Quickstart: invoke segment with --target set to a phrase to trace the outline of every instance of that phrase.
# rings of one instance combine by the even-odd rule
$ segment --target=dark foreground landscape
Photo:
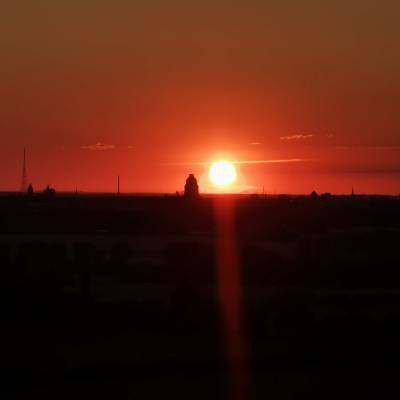
[[[89,196],[58,196],[54,198],[7,195],[0,198],[1,319],[0,398],[68,399],[73,398],[199,398],[262,398],[285,399],[305,395],[314,398],[373,398],[400,395],[400,199],[393,197],[246,197],[240,198],[220,197],[189,200],[179,197]]]

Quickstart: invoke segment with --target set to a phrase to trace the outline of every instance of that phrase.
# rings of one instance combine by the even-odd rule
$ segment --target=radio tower
[[[24,147],[23,158],[23,165],[21,183],[21,192],[26,192],[27,190],[27,179],[26,160],[26,150]]]

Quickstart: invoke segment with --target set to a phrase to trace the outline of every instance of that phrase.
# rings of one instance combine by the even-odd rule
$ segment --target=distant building
[[[187,198],[197,198],[199,195],[199,187],[197,181],[197,180],[194,175],[195,174],[190,174],[186,181],[184,189],[184,196]]]
[[[31,197],[34,195],[34,192],[32,184],[29,184],[27,191],[28,196]]]
[[[48,185],[43,192],[43,194],[47,197],[55,197],[56,193],[56,190],[53,188],[52,188]]]

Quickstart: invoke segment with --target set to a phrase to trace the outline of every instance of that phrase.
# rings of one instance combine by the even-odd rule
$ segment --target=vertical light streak
[[[249,392],[249,365],[244,314],[243,309],[242,295],[240,277],[240,264],[238,252],[236,229],[235,223],[236,215],[236,206],[235,199],[228,198],[216,198],[214,203],[217,232],[217,241],[216,245],[217,255],[217,274],[219,293],[220,310],[222,323],[222,328],[226,345],[226,355],[229,369],[231,386],[230,388],[232,392],[230,398],[235,399],[241,399],[248,398]]]

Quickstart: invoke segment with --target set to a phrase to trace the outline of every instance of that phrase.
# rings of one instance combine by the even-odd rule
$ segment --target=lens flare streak
[[[240,265],[237,250],[235,223],[235,200],[230,198],[215,199],[215,213],[217,228],[217,270],[219,293],[220,310],[226,347],[226,356],[230,371],[232,398],[237,399],[241,399],[248,398],[250,385],[249,384],[249,367],[245,320],[243,312],[241,287],[240,278]]]

